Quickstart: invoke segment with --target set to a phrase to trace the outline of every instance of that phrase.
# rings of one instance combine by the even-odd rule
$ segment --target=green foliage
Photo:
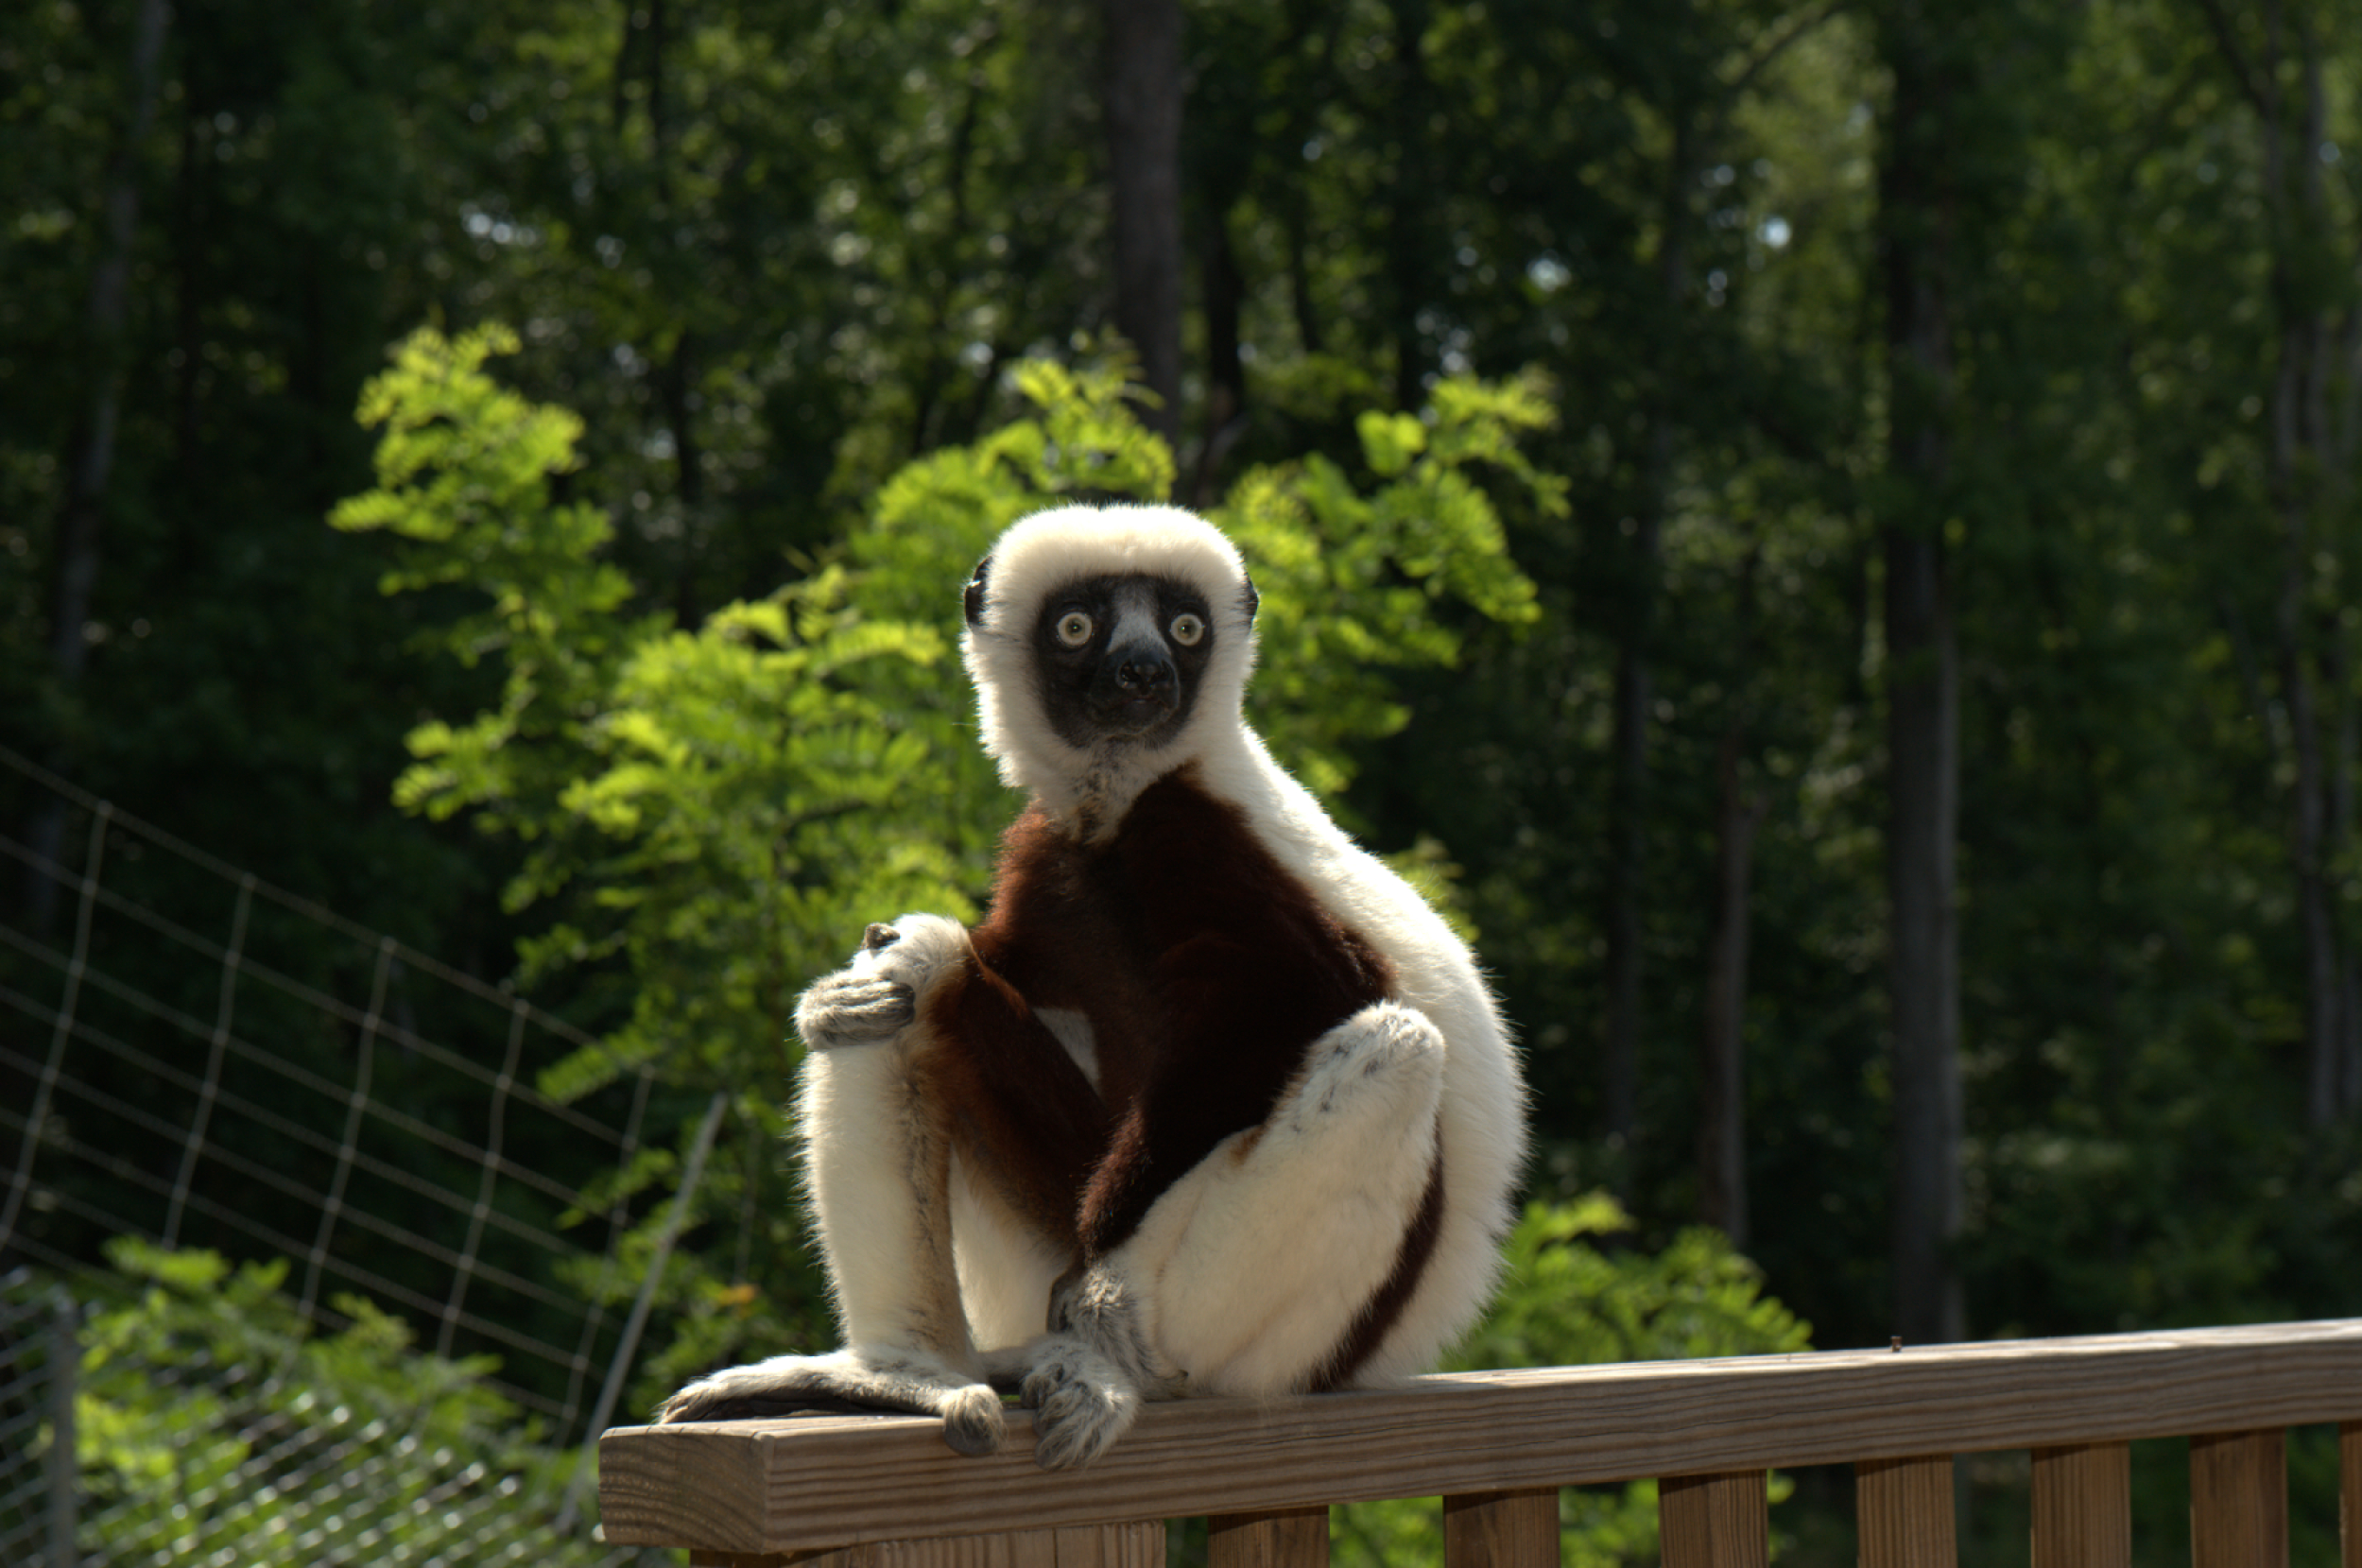
[[[434,1560],[590,1562],[599,1559],[586,1535],[564,1541],[551,1531],[555,1502],[579,1456],[548,1449],[513,1405],[483,1386],[489,1360],[448,1361],[412,1349],[408,1328],[357,1295],[336,1300],[347,1326],[331,1334],[313,1331],[284,1294],[285,1260],[233,1266],[212,1251],[171,1251],[122,1237],[107,1249],[115,1272],[101,1283],[101,1303],[83,1324],[75,1417],[84,1543],[105,1546],[110,1559],[301,1565]]]
[[[1762,1273],[1714,1231],[1693,1227],[1657,1251],[1616,1244],[1633,1223],[1609,1195],[1593,1193],[1564,1203],[1531,1202],[1508,1241],[1504,1285],[1483,1321],[1448,1359],[1445,1370],[1474,1370],[1796,1353],[1809,1349],[1809,1328],[1762,1290]],[[1650,1562],[1657,1552],[1657,1487],[1651,1479],[1613,1489],[1569,1489],[1560,1494],[1560,1561],[1591,1568]],[[1332,1510],[1333,1544],[1338,1562],[1379,1568],[1441,1560],[1440,1515],[1434,1499],[1343,1506]],[[1774,1477],[1773,1499],[1787,1495],[1788,1483]]]
[[[1719,1232],[1701,1227],[1686,1228],[1664,1248],[1637,1249],[1616,1239],[1633,1231],[1633,1223],[1610,1196],[1595,1192],[1566,1203],[1530,1202],[1506,1247],[1506,1284],[1486,1318],[1449,1362],[1458,1369],[1601,1363],[1797,1352],[1808,1349],[1810,1329],[1777,1301],[1764,1295],[1761,1269],[1733,1250]]]
[[[612,621],[632,590],[627,577],[596,557],[612,534],[604,510],[591,503],[557,504],[549,481],[575,469],[581,421],[563,409],[531,404],[484,372],[486,357],[518,348],[515,334],[492,324],[452,338],[423,327],[394,347],[392,367],[366,384],[358,409],[364,426],[383,429],[375,454],[376,488],[340,503],[330,514],[331,526],[347,532],[385,531],[405,542],[379,586],[388,594],[458,583],[491,602],[446,624],[431,642],[466,666],[496,653],[506,672],[501,702],[463,727],[429,721],[408,736],[415,762],[394,786],[399,803],[440,818],[474,805],[494,807],[490,820],[532,837],[548,825],[535,807],[551,781],[518,772],[544,754],[525,741],[572,738],[586,703],[612,681],[625,647],[654,631],[653,624]]]
[[[1478,479],[1491,467],[1517,481],[1521,499],[1545,519],[1565,516],[1565,481],[1533,468],[1516,444],[1554,422],[1547,383],[1531,375],[1496,385],[1457,378],[1439,383],[1425,415],[1365,411],[1357,422],[1366,462],[1383,483],[1364,494],[1339,465],[1319,455],[1244,473],[1215,516],[1250,560],[1264,603],[1258,618],[1264,651],[1250,698],[1250,716],[1279,755],[1319,795],[1336,797],[1353,780],[1353,747],[1400,732],[1410,715],[1394,688],[1401,671],[1457,665],[1465,633],[1443,608],[1455,600],[1478,620],[1521,629],[1540,618],[1534,585],[1511,559],[1499,509]]]

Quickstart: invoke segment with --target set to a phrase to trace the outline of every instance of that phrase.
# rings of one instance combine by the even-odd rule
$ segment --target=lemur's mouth
[[[1095,718],[1098,725],[1113,738],[1135,739],[1153,732],[1172,718],[1178,711],[1179,704],[1175,694],[1166,691],[1112,698],[1095,706]]]

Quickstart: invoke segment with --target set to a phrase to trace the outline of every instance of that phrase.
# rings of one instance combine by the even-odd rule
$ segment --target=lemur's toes
[[[1005,1422],[1000,1401],[988,1387],[978,1386],[963,1389],[946,1399],[943,1407],[943,1438],[948,1446],[966,1456],[981,1456],[998,1451],[1005,1434]]]
[[[1102,1356],[1079,1346],[1058,1347],[1039,1362],[1024,1382],[1020,1401],[1037,1411],[1035,1462],[1045,1471],[1081,1468],[1098,1457],[1130,1425],[1138,1411],[1141,1397]]]

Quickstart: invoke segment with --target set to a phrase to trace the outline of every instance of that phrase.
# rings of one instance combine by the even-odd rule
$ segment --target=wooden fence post
[[[2032,1568],[2130,1568],[2129,1444],[2125,1441],[2038,1448],[2032,1454]]]
[[[1208,1568],[1325,1568],[1329,1561],[1328,1508],[1319,1506],[1255,1513],[1209,1515]]]
[[[1954,1568],[1957,1561],[1954,1461],[1948,1454],[1860,1462],[1856,1467],[1857,1530],[1861,1568]]]
[[[2274,1429],[2194,1436],[2190,1440],[2193,1568],[2288,1568],[2285,1473],[2285,1432]]]
[[[1443,1500],[1444,1568],[1553,1568],[1560,1562],[1559,1493],[1555,1488],[1445,1496]]]
[[[2362,1568],[2362,1422],[2347,1422],[2340,1426],[2340,1490],[2341,1568]]]
[[[1768,1519],[1766,1472],[1749,1472],[1668,1477],[1660,1479],[1661,1558],[1664,1568],[1768,1568]]]

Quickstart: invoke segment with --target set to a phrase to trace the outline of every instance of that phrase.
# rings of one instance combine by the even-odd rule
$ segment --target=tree
[[[1171,444],[1181,429],[1181,395],[1182,237],[1181,180],[1182,21],[1180,0],[1106,0],[1101,9],[1105,31],[1102,98],[1109,159],[1116,328],[1140,350],[1142,381],[1155,400],[1143,419]]]
[[[1959,701],[1958,651],[1947,537],[1951,406],[1954,397],[1952,277],[1959,200],[1946,144],[1958,132],[1965,64],[1915,0],[1898,0],[1882,18],[1881,47],[1894,80],[1881,170],[1881,266],[1885,293],[1892,510],[1883,522],[1886,653],[1888,663],[1889,956],[1893,1022],[1895,1180],[1891,1249],[1897,1330],[1913,1342],[1957,1340],[1966,1326],[1956,1249],[1962,1226],[1958,947],[1956,906]]]
[[[2254,21],[2201,0],[2219,64],[2254,120],[2275,346],[2267,398],[2267,496],[2277,533],[2278,571],[2269,613],[2284,764],[2289,857],[2304,962],[2304,1119],[2319,1131],[2362,1107],[2362,956],[2339,915],[2340,866],[2351,857],[2354,824],[2356,724],[2352,631],[2338,613],[2336,590],[2324,580],[2342,557],[2362,429],[2356,422],[2355,335],[2360,331],[2352,213],[2333,214],[2328,183],[2331,139],[2328,81],[2332,15],[2326,9],[2268,3]]]

